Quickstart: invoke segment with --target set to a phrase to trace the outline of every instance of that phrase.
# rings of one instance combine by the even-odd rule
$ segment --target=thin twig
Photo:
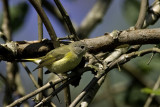
[[[51,13],[52,16],[53,14],[53,18],[57,18],[57,19],[61,24],[62,28],[66,31],[68,31],[68,27],[65,22],[59,10],[56,6],[52,4],[48,1],[47,0],[43,0],[42,2],[42,6],[49,12]],[[68,39],[68,38],[67,37],[67,39]]]
[[[40,88],[40,87],[36,81],[36,80],[29,69],[24,62],[21,62],[22,65],[27,72],[32,81],[36,88]]]
[[[48,18],[44,11],[39,5],[37,1],[33,0],[29,0],[30,2],[36,10],[39,15],[41,18],[50,36],[52,41],[55,48],[60,46],[59,42],[57,40],[57,36]]]
[[[38,40],[41,41],[42,41],[43,37],[43,24],[40,16],[37,14],[38,20]],[[43,68],[39,68],[38,71],[38,83],[40,87],[43,86]],[[43,96],[42,93],[39,93],[38,96],[38,101],[42,100]],[[42,0],[37,0],[39,3],[39,5],[42,9]]]
[[[71,82],[75,79],[72,78],[72,77],[76,75],[78,73],[72,73],[67,77],[63,77],[63,79],[58,79],[56,80],[52,83],[50,83],[50,82],[43,86],[34,91],[29,94],[26,94],[28,95],[21,97],[23,98],[18,99],[6,107],[10,107],[18,105],[30,98],[43,91],[48,89],[49,88],[50,88],[56,85],[57,84],[61,83],[61,82],[66,80],[66,79],[70,78],[74,79],[73,80],[70,80],[70,82]],[[57,89],[49,96],[47,98],[49,99],[55,95],[65,87],[65,85],[64,86]],[[82,72],[78,72],[81,74],[85,72],[85,71],[92,70],[90,68],[86,67],[82,70],[80,71]],[[68,82],[69,82],[68,80],[67,83],[65,83],[66,85],[70,84]]]
[[[147,61],[147,65],[149,65],[153,58],[155,54],[156,53],[152,53],[152,54],[148,62]]]
[[[110,70],[117,66],[117,63],[120,65],[125,63],[132,59],[133,58],[135,58],[137,56],[142,56],[152,52],[155,52],[160,53],[160,49],[156,48],[150,48],[152,49],[148,49],[140,51],[134,52],[127,54],[121,55],[118,59],[113,62],[109,64],[108,65],[106,69],[105,70],[105,71],[102,70],[100,74],[95,76],[85,88],[74,100],[70,105],[69,107],[75,107],[80,101],[89,91],[92,87],[94,87],[98,80],[108,73]]]
[[[41,17],[40,18],[39,14],[37,14],[38,20],[38,40],[41,41],[42,41],[43,37],[43,25]],[[39,5],[42,9],[42,0],[37,0],[39,3]]]
[[[144,105],[144,107],[150,107],[150,105],[152,101],[152,100],[155,95],[153,92],[151,95],[150,93],[150,95],[146,101]],[[160,85],[160,76],[159,76],[153,88],[153,90],[159,89],[158,88]]]
[[[42,0],[42,6],[47,10],[54,16],[56,16],[56,17],[59,21],[59,22],[63,23],[61,24],[65,26],[64,23],[65,23],[63,18],[61,14],[58,9],[57,7],[56,9],[56,6],[52,4],[48,1],[46,0]]]
[[[74,73],[76,72],[73,72],[69,75],[67,77],[70,78],[70,79],[59,87],[47,97],[43,99],[40,103],[39,103],[34,107],[37,107],[41,105],[47,101],[49,100],[56,95],[58,95],[56,94],[62,90],[67,86],[73,81],[77,78],[76,77],[75,75],[82,75],[83,73],[90,70],[91,72],[92,69],[88,67],[84,67],[86,68],[82,68],[79,72]],[[78,73],[79,74],[77,74],[77,73]],[[63,76],[63,78],[64,78],[64,77]],[[61,80],[61,82],[62,82],[62,81]],[[65,78],[66,78],[66,77],[65,77]]]
[[[86,94],[81,104],[82,107],[87,107],[91,102],[95,96],[95,95],[98,91],[104,81],[106,77],[105,75],[104,77],[100,78],[95,86],[92,87]],[[101,63],[103,66],[103,68],[106,68],[108,63],[111,61],[115,60],[116,59],[123,53],[124,53],[124,50],[122,49],[116,49],[116,51],[115,51],[108,56],[106,56],[108,57],[104,59],[103,64]],[[76,106],[74,104],[71,106]]]
[[[148,7],[148,0],[141,0],[141,5],[140,9],[139,16],[135,25],[135,29],[142,29],[143,28],[144,22],[146,15]],[[139,50],[141,46],[142,45],[136,45],[132,46],[130,50],[129,49],[130,52]]]
[[[67,25],[70,32],[70,34],[74,36],[74,38],[70,38],[76,41],[79,40],[79,39],[74,28],[72,23],[68,14],[62,5],[59,0],[54,0],[63,17],[63,18]]]
[[[40,87],[36,81],[36,80],[33,75],[32,75],[30,71],[24,62],[22,62],[23,67],[24,67],[28,74],[34,84],[36,88],[40,88]],[[46,96],[43,94],[43,90],[42,92],[42,96]],[[54,105],[51,101],[50,104],[53,104]]]
[[[48,89],[52,87],[50,83],[48,83],[43,86],[28,94],[16,100],[6,107],[12,107],[20,104],[30,98],[43,91]],[[55,83],[52,83],[53,85],[54,86],[59,83],[67,79],[65,76],[62,81],[62,79],[58,79],[53,82]]]
[[[136,30],[137,29],[141,29],[143,26],[146,15],[148,7],[148,0],[141,0],[141,6],[138,19],[136,24],[135,25]]]
[[[149,48],[151,49],[147,49],[139,51],[133,52],[126,54],[121,55],[117,60],[109,64],[111,65],[108,66],[111,66],[107,69],[113,68],[111,67],[116,66],[117,63],[122,64],[126,63],[126,62],[131,60],[131,59],[136,57],[139,56],[137,57],[145,55],[149,53],[155,52],[156,53],[160,53],[160,49],[158,48]]]
[[[45,98],[40,102],[36,105],[35,106],[35,107],[39,107],[40,106],[46,102],[48,101],[59,92],[65,88],[67,86],[73,81],[74,81],[75,78],[72,78],[70,79],[59,87],[47,97]]]
[[[95,4],[89,12],[85,18],[84,18],[79,27],[77,30],[78,37],[81,39],[87,38],[91,32],[103,19],[103,18],[105,15],[110,5],[113,0],[97,0]]]

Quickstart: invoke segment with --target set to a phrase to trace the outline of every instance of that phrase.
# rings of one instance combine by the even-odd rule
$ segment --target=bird
[[[87,46],[85,42],[81,41],[76,41],[78,42],[73,42],[68,45],[65,45],[54,49],[49,52],[44,56],[38,58],[28,59],[23,59],[26,61],[30,61],[34,62],[39,65],[32,71],[35,71],[36,69],[44,67],[48,69],[45,73],[45,74],[52,73],[52,72],[57,74],[62,73],[64,73],[73,69],[81,62],[83,56],[86,52],[87,50]]]

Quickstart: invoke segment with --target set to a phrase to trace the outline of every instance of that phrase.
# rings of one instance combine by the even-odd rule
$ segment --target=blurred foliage
[[[140,6],[140,1],[138,0],[125,0],[122,7],[122,12],[124,13],[124,17],[125,17],[129,24],[134,25],[136,22],[139,14]]]
[[[155,90],[148,88],[145,88],[141,89],[142,94],[143,93],[150,94],[154,94],[158,96],[160,96],[160,88]]]
[[[138,69],[143,72],[140,73],[143,74],[147,74],[151,72],[149,71],[152,71],[154,67],[155,66],[148,65],[147,62],[145,64],[144,60],[139,60],[137,64]],[[149,56],[148,59],[147,61],[149,61]],[[144,59],[145,59],[145,58],[144,57]],[[153,62],[152,61],[152,63],[153,63]]]
[[[17,5],[10,7],[9,11],[10,11],[11,25],[12,32],[15,32],[23,25],[25,17],[27,16],[27,13],[29,9],[28,7],[29,7],[27,3],[25,2],[20,2],[22,3],[18,3]],[[2,24],[2,19],[3,17],[1,14],[0,21],[0,28]]]
[[[137,107],[142,107],[144,105],[147,95],[146,95],[142,93],[141,93],[140,89],[143,87],[136,81],[132,81],[132,84],[129,85],[131,86],[127,89],[126,94],[126,98],[125,96],[126,101],[124,101],[128,104],[133,106],[134,107],[134,106]]]

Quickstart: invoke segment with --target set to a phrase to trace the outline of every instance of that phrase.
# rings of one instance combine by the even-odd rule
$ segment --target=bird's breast
[[[62,73],[66,72],[75,68],[80,62],[82,58],[82,57],[77,56],[76,54],[72,52],[68,52],[65,56],[65,57],[57,61],[53,62],[53,64],[52,65],[47,67],[51,72]]]

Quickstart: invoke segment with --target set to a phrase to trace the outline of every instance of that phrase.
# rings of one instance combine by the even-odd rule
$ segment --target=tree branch
[[[103,83],[105,79],[106,76],[103,77],[97,81],[97,83],[92,89],[91,91],[90,89],[90,92],[86,94],[86,96],[81,103],[81,107],[88,107],[91,102],[94,98],[99,89]]]
[[[144,21],[143,28],[145,28],[150,25],[153,25],[156,21],[157,23],[158,18],[159,20],[160,14],[160,1],[159,0],[155,0],[154,2],[149,8],[148,12]]]
[[[58,47],[59,47],[59,42],[57,41],[57,37],[55,32],[47,16],[44,11],[38,3],[37,1],[33,0],[29,0],[30,2],[36,10],[39,15],[41,18],[50,36],[52,41],[55,48]]]
[[[97,0],[97,1],[93,7],[82,22],[80,26],[77,31],[77,33],[80,39],[82,39],[87,38],[89,34],[102,20],[105,14],[108,9],[108,7],[109,7],[112,0]]]
[[[149,53],[156,52],[156,53],[160,53],[160,49],[158,48],[150,48],[152,49],[141,50],[143,51],[138,51],[127,54],[121,55],[118,59],[113,62],[110,63],[105,70],[101,70],[101,73],[100,73],[93,78],[90,82],[84,89],[74,100],[70,105],[69,107],[75,107],[80,101],[92,88],[92,87],[96,87],[94,86],[96,85],[98,80],[100,79],[105,75],[112,69],[118,66],[116,65],[119,64],[119,65],[123,64],[136,57],[137,56],[141,56],[145,55]]]
[[[137,29],[141,29],[143,26],[144,21],[146,16],[146,14],[148,7],[148,0],[141,0],[141,6],[138,19],[136,24],[135,27]]]
[[[71,35],[73,35],[73,38],[70,39],[73,39],[75,41],[79,40],[79,39],[74,28],[69,16],[68,13],[67,13],[62,5],[59,0],[54,0],[60,12],[63,17],[64,20],[67,25],[68,28]]]
[[[37,14],[38,20],[38,40],[41,41],[42,41],[43,37],[43,23],[40,16]],[[39,86],[43,86],[43,68],[39,68],[38,71],[38,82]],[[43,100],[43,96],[42,93],[39,93],[38,98],[37,98],[39,102],[42,98]],[[37,0],[38,3],[39,1],[39,5],[42,9],[42,0]],[[23,63],[22,64],[23,66]],[[32,79],[32,81],[33,81],[33,80]]]
[[[5,35],[7,39],[7,43],[9,41],[11,41],[11,32],[10,23],[11,25],[10,20],[10,14],[9,10],[8,1],[6,0],[2,0],[3,6],[3,17],[2,28],[3,32]]]
[[[152,93],[151,95],[150,93],[150,95],[147,99],[144,105],[144,107],[149,107],[151,103],[153,98],[153,97],[156,95]],[[155,90],[159,88],[160,84],[160,76],[159,76],[153,88],[153,90]]]
[[[32,92],[25,96],[20,98],[20,99],[15,100],[14,102],[7,106],[8,107],[12,107],[20,104],[30,98],[43,91],[48,89],[52,87],[52,85],[49,83],[48,83],[43,86]],[[65,78],[62,80],[63,79],[58,79],[55,81],[54,82],[53,84],[52,82],[53,86],[63,81],[67,79],[68,78],[63,77]]]
[[[130,45],[145,44],[156,44],[160,42],[160,29],[158,28],[156,29],[130,30],[125,30],[119,33],[117,37],[115,38],[108,34],[104,35],[95,38],[85,39],[81,41],[84,41],[88,46],[88,51],[92,52],[96,52],[105,51],[105,52],[114,50],[117,46],[118,46],[126,44]],[[4,44],[1,44],[0,51],[1,51],[0,56],[1,60],[11,61],[15,61],[12,59],[22,59],[28,57],[28,58],[39,57],[44,55],[48,52],[53,49],[51,41],[47,40],[44,40],[40,42],[38,41],[22,41],[12,42]],[[11,54],[12,58],[8,57],[6,57],[2,50],[4,50]]]

